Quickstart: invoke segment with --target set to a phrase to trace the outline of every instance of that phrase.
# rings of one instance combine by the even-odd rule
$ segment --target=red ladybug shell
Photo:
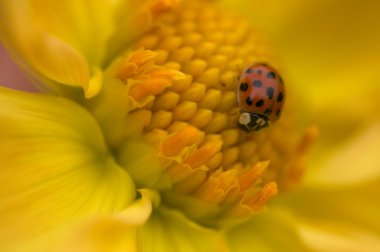
[[[281,114],[282,105],[284,104],[285,94],[284,84],[282,79],[275,69],[265,64],[255,64],[246,68],[240,77],[237,89],[237,95],[238,103],[242,111],[264,116],[272,122],[278,120]]]

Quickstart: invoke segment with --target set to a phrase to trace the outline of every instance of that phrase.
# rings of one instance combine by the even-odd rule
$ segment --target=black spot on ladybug
[[[274,79],[275,77],[276,76],[274,72],[268,72],[267,74],[267,78],[269,78]]]
[[[249,85],[246,83],[242,83],[240,86],[240,91],[244,91],[244,92],[248,90]]]
[[[272,112],[272,110],[270,109],[266,109],[264,113],[265,115],[269,116]]]
[[[260,99],[262,100],[257,101],[255,105],[257,106],[255,107],[260,107],[264,105],[264,100]]]
[[[281,102],[283,99],[283,94],[284,93],[280,92],[277,98],[277,102]]]
[[[256,87],[262,87],[263,83],[259,80],[255,80],[254,82],[253,80],[253,85]]]
[[[262,70],[258,70],[257,72],[260,76],[262,74]]]
[[[254,69],[250,68],[249,67],[246,71],[247,74],[253,73],[254,71]]]
[[[251,98],[252,97],[247,97],[245,101],[248,105],[252,105],[253,101]]]
[[[266,89],[266,93],[269,99],[272,99],[274,95],[274,88],[273,87],[269,87]]]
[[[276,116],[279,117],[281,113],[281,109],[278,109],[276,112]]]

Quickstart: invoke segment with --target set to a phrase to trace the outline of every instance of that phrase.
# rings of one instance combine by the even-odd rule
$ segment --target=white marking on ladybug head
[[[247,126],[251,121],[251,117],[249,113],[248,113],[245,112],[241,114],[239,118],[239,124]]]

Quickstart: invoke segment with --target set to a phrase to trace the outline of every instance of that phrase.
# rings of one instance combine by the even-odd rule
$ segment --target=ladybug
[[[280,117],[285,98],[285,92],[283,80],[276,70],[272,67],[265,64],[253,64],[245,69],[240,77],[237,88],[237,101],[240,108],[241,109],[238,121],[238,126],[243,130],[248,132],[251,131],[258,131],[269,126],[269,124],[277,121]]]

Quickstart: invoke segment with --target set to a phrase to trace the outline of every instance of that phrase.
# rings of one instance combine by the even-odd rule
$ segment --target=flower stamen
[[[212,2],[202,1],[185,1],[181,6],[184,11],[168,11],[156,18],[160,25],[137,40],[135,50],[114,65],[114,75],[129,87],[130,111],[132,115],[138,111],[149,111],[151,115],[149,123],[141,129],[144,141],[153,148],[161,165],[160,175],[170,179],[170,189],[162,190],[164,204],[181,209],[190,217],[202,224],[218,226],[223,222],[223,218],[236,219],[247,218],[263,209],[270,198],[298,183],[298,179],[304,169],[303,156],[316,133],[311,129],[299,143],[291,123],[293,115],[285,106],[282,118],[277,122],[263,131],[247,133],[238,128],[237,122],[240,109],[236,101],[237,78],[246,66],[256,62],[267,62],[271,65],[277,65],[259,34],[245,22],[227,12],[220,10],[216,11]],[[150,10],[155,13],[165,10],[172,1],[155,1]],[[209,207],[202,215],[193,204],[205,205]],[[293,98],[289,94],[288,101]]]

